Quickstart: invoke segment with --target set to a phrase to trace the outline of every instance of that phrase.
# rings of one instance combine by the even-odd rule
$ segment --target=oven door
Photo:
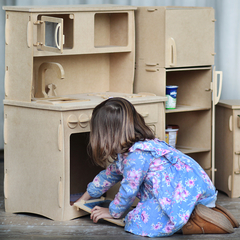
[[[47,16],[43,16],[42,15],[41,20],[44,23],[42,24],[41,25],[41,40],[42,44],[40,48],[42,50],[54,52],[58,53],[62,53],[63,51],[64,40],[63,29],[63,20],[62,18],[58,18]]]

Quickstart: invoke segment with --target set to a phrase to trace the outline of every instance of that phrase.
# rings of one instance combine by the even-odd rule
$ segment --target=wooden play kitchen
[[[214,104],[218,101],[221,90],[216,97],[216,75],[220,72],[213,72],[214,50],[214,12],[212,8],[193,8],[143,7],[108,5],[76,5],[78,6],[6,7],[2,8],[6,11],[6,42],[4,120],[4,186],[5,208],[7,212],[25,212],[36,213],[55,220],[68,220],[87,214],[70,205],[71,197],[84,192],[88,184],[101,169],[92,164],[87,154],[87,146],[90,128],[89,123],[92,111],[95,106],[109,97],[120,96],[130,100],[160,140],[165,140],[165,118],[168,125],[175,124],[179,125],[178,148],[196,159],[210,175],[214,172],[214,155],[212,158],[212,149],[211,138],[213,138],[211,124],[214,113]],[[177,108],[165,111],[165,93],[166,85],[178,85]],[[114,190],[110,190],[106,195],[114,198]],[[136,40],[135,37],[135,19],[136,21]],[[213,105],[210,104],[213,94]]]
[[[107,98],[117,96],[124,97],[133,103],[159,138],[164,140],[164,105],[165,97],[142,93],[133,95],[133,87],[135,56],[135,39],[134,12],[137,7],[125,6],[80,6],[56,7],[3,7],[6,11],[6,66],[4,112],[5,118],[4,129],[5,153],[4,174],[4,186],[5,208],[7,212],[28,212],[40,214],[55,220],[68,220],[87,214],[83,211],[77,211],[76,207],[70,205],[71,196],[85,191],[88,184],[101,169],[93,165],[88,157],[86,149],[90,130],[89,123],[92,111],[95,106]]]

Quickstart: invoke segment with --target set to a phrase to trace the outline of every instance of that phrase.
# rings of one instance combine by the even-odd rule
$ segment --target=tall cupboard
[[[138,7],[136,14],[136,65],[134,87],[134,92],[152,92],[157,95],[166,96],[166,85],[177,85],[177,108],[165,111],[166,125],[178,125],[179,129],[177,137],[177,148],[195,159],[205,170],[214,182],[215,167],[214,156],[214,129],[215,105],[219,100],[221,92],[222,73],[214,70],[213,66],[214,62],[214,26],[215,24],[214,9],[210,8],[186,7],[158,7]]]
[[[236,198],[240,198],[240,187],[239,183],[240,179],[240,100],[221,100],[216,107],[216,147],[215,145],[216,153],[216,166],[218,170],[216,174],[216,187],[220,190],[225,192],[229,197]]]

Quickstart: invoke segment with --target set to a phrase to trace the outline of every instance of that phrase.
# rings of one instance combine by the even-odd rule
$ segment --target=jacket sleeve
[[[87,191],[91,197],[97,198],[101,196],[114,185],[118,182],[122,180],[122,175],[120,171],[119,171],[115,162],[111,164],[106,168],[106,169],[102,171],[96,176],[92,182],[88,184]]]
[[[113,201],[110,203],[109,208],[110,214],[115,218],[120,218],[124,213],[133,203],[141,185],[146,177],[150,162],[151,156],[149,152],[137,151],[132,152],[128,154],[128,155],[124,161],[123,177],[119,191],[116,195]]]

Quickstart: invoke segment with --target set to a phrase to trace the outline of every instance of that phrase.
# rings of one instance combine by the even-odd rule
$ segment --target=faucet
[[[36,89],[35,97],[38,98],[48,98],[48,96],[45,90],[45,73],[47,69],[52,69],[56,71],[58,76],[60,79],[64,79],[65,75],[64,70],[61,64],[53,62],[45,62],[41,64],[38,70],[38,79]]]

